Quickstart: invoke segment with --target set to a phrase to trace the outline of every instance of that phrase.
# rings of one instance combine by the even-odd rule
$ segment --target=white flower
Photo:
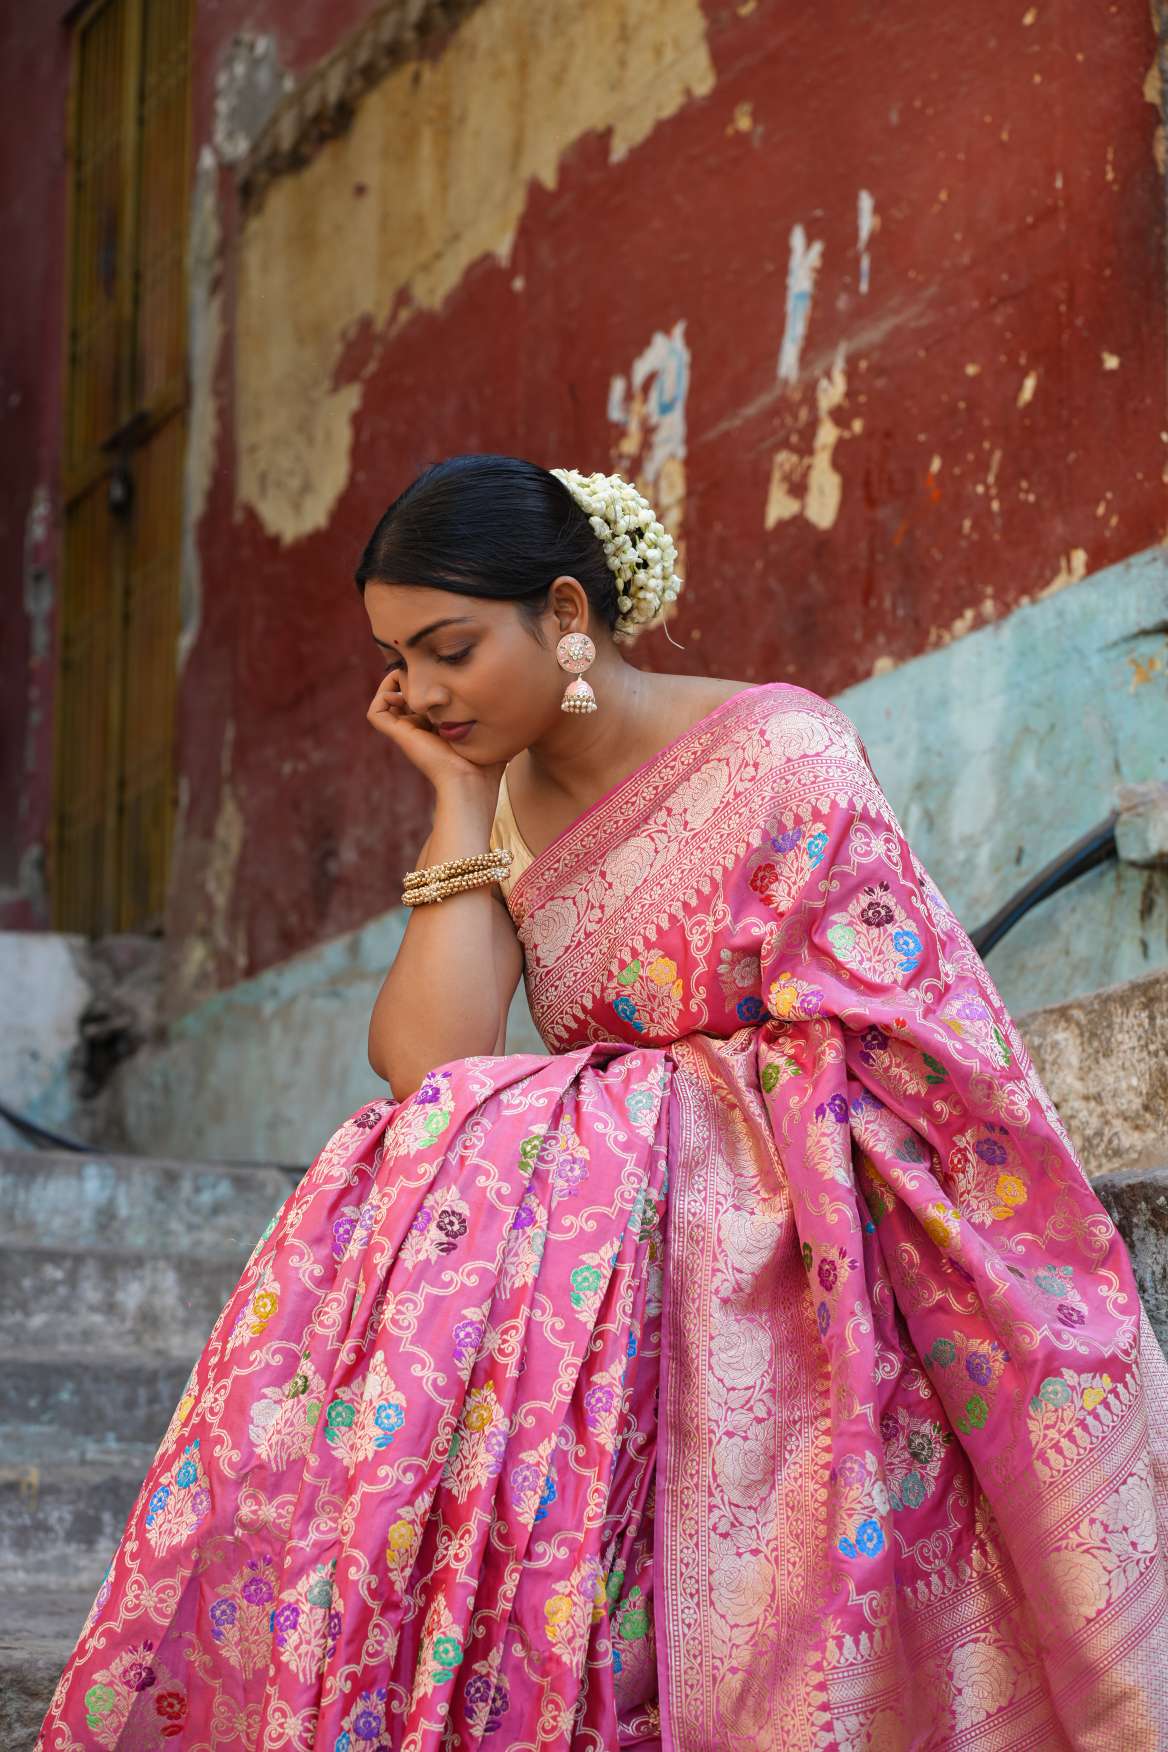
[[[665,605],[675,601],[683,581],[674,573],[676,550],[672,537],[637,488],[619,476],[595,472],[587,477],[574,470],[552,469],[551,473],[567,488],[588,516],[590,526],[601,542],[606,561],[618,584],[616,631],[626,633],[656,621]]]

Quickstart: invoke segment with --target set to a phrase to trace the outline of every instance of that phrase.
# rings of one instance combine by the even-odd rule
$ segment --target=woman
[[[425,471],[378,523],[357,575],[373,634],[388,663],[369,720],[434,783],[434,825],[405,889],[411,920],[370,1022],[370,1059],[394,1090],[344,1121],[261,1239],[192,1373],[43,1725],[40,1752],[83,1748],[580,1749],[1149,1748],[1168,1744],[1166,1377],[1120,1238],[1100,1205],[985,968],[899,829],[851,721],[802,687],[653,675],[626,664],[620,646],[662,619],[677,591],[672,544],[644,499],[618,477],[582,476],[500,456],[461,456]],[[548,1055],[505,1054],[505,1019],[520,973]]]

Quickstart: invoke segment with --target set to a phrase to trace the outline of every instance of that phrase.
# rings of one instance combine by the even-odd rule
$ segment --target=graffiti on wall
[[[686,408],[691,362],[685,335],[685,319],[679,319],[668,333],[658,330],[634,362],[628,377],[623,374],[612,377],[608,400],[608,419],[621,429],[613,444],[614,471],[633,482],[652,504],[674,541],[677,551],[677,570],[683,579],[686,571],[684,528],[686,485]]]
[[[809,323],[816,279],[823,259],[824,245],[822,239],[809,244],[803,224],[796,222],[790,233],[784,329],[776,373],[780,380],[793,384],[798,380],[801,355]]]
[[[859,415],[849,419],[841,413],[847,398],[846,342],[839,340],[830,369],[818,377],[815,386],[816,420],[809,451],[783,446],[774,452],[764,512],[764,528],[769,531],[781,522],[801,516],[821,531],[834,527],[842,499],[842,477],[835,463],[835,450],[842,439],[862,433],[864,421]],[[810,242],[803,224],[797,222],[790,231],[783,334],[775,371],[780,382],[794,387],[800,380],[802,357],[811,321],[816,282],[823,261],[825,245],[821,239]],[[870,239],[879,226],[873,195],[862,188],[858,198],[858,227],[859,285],[862,295],[868,292],[871,276]]]

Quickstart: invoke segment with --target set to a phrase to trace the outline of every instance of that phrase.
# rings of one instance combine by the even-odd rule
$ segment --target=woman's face
[[[553,637],[549,648],[539,646],[514,603],[467,596],[433,588],[370,582],[364,588],[364,602],[375,643],[384,656],[386,669],[395,672],[408,709],[437,728],[440,723],[473,721],[473,729],[452,743],[464,758],[479,765],[509,759],[536,740],[554,719],[565,680],[554,655],[559,629],[552,603],[566,584],[578,594],[585,614],[587,605],[582,587],[574,580],[556,580],[546,615]]]

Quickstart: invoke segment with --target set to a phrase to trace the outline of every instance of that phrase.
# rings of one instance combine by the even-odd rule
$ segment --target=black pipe
[[[1075,879],[1118,855],[1115,831],[1118,815],[1118,810],[1090,830],[1047,865],[983,925],[970,933],[970,940],[983,958],[1026,913]]]
[[[20,1133],[38,1145],[50,1144],[59,1149],[83,1153],[92,1153],[90,1146],[64,1136],[15,1111],[0,1100],[0,1117]]]
[[[140,1153],[109,1149],[81,1142],[58,1133],[19,1113],[0,1100],[0,1117],[20,1133],[38,1146],[51,1146],[57,1149],[84,1154],[99,1158]],[[307,1165],[225,1158],[217,1158],[205,1165],[264,1169],[270,1167],[298,1178],[304,1174]]]

